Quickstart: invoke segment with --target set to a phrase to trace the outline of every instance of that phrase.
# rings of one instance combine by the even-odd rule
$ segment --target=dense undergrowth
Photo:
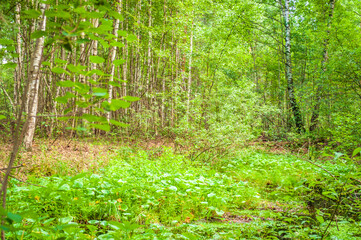
[[[166,147],[145,150],[122,146],[103,153],[109,162],[104,166],[72,176],[65,176],[64,168],[61,173],[48,177],[29,176],[28,181],[41,186],[25,184],[13,179],[8,194],[8,210],[2,214],[6,215],[7,223],[1,227],[6,230],[8,239],[322,239],[360,239],[361,233],[360,166],[349,157],[338,154],[330,161],[317,162],[317,166],[288,154],[273,154],[250,148],[235,151],[231,156],[210,160],[206,153],[196,158],[183,154],[176,154],[172,148]]]

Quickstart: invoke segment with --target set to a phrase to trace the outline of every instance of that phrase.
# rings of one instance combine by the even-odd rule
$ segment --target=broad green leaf
[[[31,34],[31,39],[37,39],[47,35],[48,34],[44,31],[36,31]]]
[[[106,74],[102,71],[98,69],[95,69],[90,71],[87,73],[87,76],[93,76],[91,75],[95,74],[99,76],[102,76]]]
[[[104,63],[105,61],[105,59],[101,57],[97,56],[90,56],[90,58],[89,56],[90,62],[100,64],[100,63]]]
[[[91,124],[91,128],[92,127],[105,131],[108,131],[106,132],[110,131],[110,127],[109,124]]]
[[[361,152],[361,148],[359,147],[360,148],[356,148],[353,152],[352,157],[356,156],[357,154]]]
[[[117,87],[122,87],[122,85],[116,82],[112,81],[113,82],[109,82],[109,86],[110,85]]]
[[[83,94],[87,93],[90,89],[90,87],[86,84],[81,83],[79,82],[75,82],[75,90],[80,93]]]
[[[76,42],[78,44],[82,44],[86,43],[91,42],[91,40],[86,38],[82,39],[77,39]]]
[[[67,217],[61,218],[58,219],[59,223],[64,224],[66,224],[72,221],[73,219],[73,217],[71,216]]]
[[[6,116],[2,115],[0,115],[0,120],[5,119],[6,119]]]
[[[69,64],[68,66],[67,64],[67,69],[71,72],[75,73],[79,72],[79,69],[75,66],[73,64]]]
[[[59,97],[55,98],[55,101],[61,103],[66,104],[68,102],[69,98],[63,97]]]
[[[25,18],[34,18],[32,19],[38,18],[41,14],[41,12],[37,10],[33,9],[28,9],[30,10],[25,10],[22,12],[25,16]]]
[[[2,66],[7,69],[12,69],[16,68],[17,64],[15,63],[9,62],[2,65]]]
[[[65,80],[67,81],[60,81],[56,83],[58,86],[63,87],[74,87],[75,85],[75,83],[69,80]]]
[[[0,45],[10,45],[14,44],[14,41],[13,41],[9,39],[0,39]]]
[[[126,37],[127,36],[127,32],[123,30],[119,30],[118,33],[119,36]]]
[[[51,69],[52,72],[58,74],[60,74],[64,73],[69,74],[65,69],[59,67],[55,67]]]
[[[130,102],[138,101],[141,99],[139,97],[125,96],[124,95],[123,99]]]
[[[54,61],[56,64],[65,64],[68,62],[66,60],[58,59],[60,58],[55,58]]]
[[[101,116],[99,116],[88,114],[84,114],[83,113],[82,118],[90,122],[105,122],[107,121],[105,117]]]
[[[111,119],[110,122],[110,123],[115,125],[118,126],[123,127],[127,127],[130,125],[128,124],[124,124],[126,123],[119,122],[115,120]]]
[[[76,97],[77,96],[72,93],[68,92],[63,96],[58,97],[54,100],[60,103],[66,104],[67,102],[68,104],[69,99],[72,98]]]
[[[127,41],[132,42],[137,40],[137,36],[132,34],[129,34],[127,37]]]
[[[84,101],[76,101],[76,104],[78,107],[85,108],[89,107],[91,104],[91,103]]]
[[[118,66],[126,62],[125,61],[124,59],[116,59],[118,60],[114,60],[113,63],[115,66]]]
[[[45,13],[46,16],[49,17],[56,17],[65,19],[69,19],[71,18],[71,14],[70,13],[65,11],[61,11],[47,10]]]
[[[123,43],[114,41],[115,42],[111,42],[110,44],[111,46],[121,48],[125,46]]]
[[[108,91],[107,90],[107,89],[102,88],[98,88],[96,87],[92,89],[93,91],[93,95],[95,96],[102,97],[106,96]]]
[[[109,48],[109,43],[108,45],[107,41],[105,41],[102,39],[98,41],[100,42],[99,43],[105,48]]]
[[[119,110],[121,108],[128,108],[130,105],[130,103],[119,99],[113,99],[109,105],[109,110],[114,111]]]
[[[124,17],[122,15],[115,11],[109,11],[108,14],[113,17],[113,18],[118,19],[121,21],[125,20],[124,19]]]
[[[320,224],[324,223],[324,218],[323,217],[318,215],[317,217],[316,215],[316,218]]]
[[[42,64],[42,65],[47,66],[51,66],[51,63],[47,61],[43,61]]]
[[[22,217],[20,215],[11,213],[12,212],[8,212],[7,214],[7,218],[11,219],[11,220],[16,222],[19,223],[22,221]]]

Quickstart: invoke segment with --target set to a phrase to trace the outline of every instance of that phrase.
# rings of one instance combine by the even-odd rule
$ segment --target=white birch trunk
[[[21,7],[20,3],[16,3],[16,9],[15,22],[17,26],[18,30],[16,37],[17,44],[16,47],[16,52],[18,55],[17,60],[16,75],[15,77],[16,79],[14,83],[14,100],[15,108],[18,109],[18,107],[21,103],[20,102],[20,98],[19,93],[20,95],[20,89],[22,74],[22,50],[21,46],[22,46],[21,39],[21,35],[20,31],[21,31],[20,25],[21,27],[20,15]]]
[[[193,27],[194,23],[192,22],[191,36],[190,41],[190,48],[189,65],[189,73],[188,78],[187,95],[187,122],[189,122],[190,112],[190,97],[191,93],[192,77],[192,64],[193,46]]]
[[[30,68],[29,81],[29,90],[28,94],[29,104],[29,110],[27,122],[27,129],[25,133],[24,140],[24,145],[27,150],[31,150],[33,140],[35,131],[36,123],[36,117],[38,108],[39,88],[41,75],[40,74],[41,59],[42,57],[44,45],[44,37],[40,37],[42,38],[37,39],[35,49],[33,54]],[[42,14],[41,17],[41,21],[39,27],[39,31],[46,31],[46,19],[45,12],[46,4],[40,3],[40,10]]]
[[[111,66],[110,76],[109,83],[113,82],[114,78],[115,69],[115,65],[113,63],[115,59],[117,50],[117,46],[113,46],[111,50],[110,62]],[[120,20],[119,19],[115,19],[114,23],[113,34],[115,37],[115,39],[113,40],[117,41],[118,37],[118,33]],[[108,92],[108,102],[110,103],[113,97],[113,87],[110,83],[109,85]],[[119,0],[118,3],[117,10],[119,14],[121,11],[121,0]],[[106,116],[108,122],[110,121],[111,117],[111,112],[109,111]]]

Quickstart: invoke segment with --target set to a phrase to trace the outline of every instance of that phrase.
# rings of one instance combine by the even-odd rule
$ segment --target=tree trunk
[[[326,70],[326,64],[328,61],[328,54],[329,40],[330,32],[332,25],[332,21],[334,13],[335,1],[336,0],[330,0],[329,5],[329,16],[327,26],[327,32],[326,37],[324,40],[324,46],[322,59],[321,66],[321,80],[323,80]],[[310,132],[314,131],[317,127],[319,119],[319,113],[321,102],[323,88],[322,90],[322,84],[318,86],[316,92],[316,103],[313,110],[311,118],[309,130]]]
[[[115,46],[113,46],[110,53],[110,62],[111,66],[109,82],[108,95],[108,102],[110,103],[113,97],[113,85],[111,84],[114,80],[115,66],[113,62],[114,62],[116,55],[117,51],[117,47]],[[113,35],[115,36],[114,41],[117,42],[118,36],[119,25],[120,21],[119,19],[115,19],[114,22]],[[119,14],[121,11],[121,0],[120,0],[116,3],[117,5],[117,10]],[[110,111],[108,111],[106,117],[108,122],[109,122],[112,116]]]
[[[289,6],[289,1],[291,0],[285,0],[285,2],[284,6],[282,6],[282,2],[280,2],[283,10],[284,19],[285,23],[285,56],[286,60],[285,65],[286,69],[287,89],[288,91],[289,103],[292,109],[296,126],[298,132],[300,133],[304,131],[304,125],[302,119],[300,110],[295,98],[294,91],[294,85],[292,73],[291,49],[291,39],[290,35],[291,33],[290,24],[289,11],[290,7]]]
[[[190,110],[190,97],[191,93],[192,77],[192,63],[193,45],[193,27],[194,23],[192,22],[191,34],[190,41],[190,48],[189,65],[189,74],[188,78],[187,95],[187,120],[189,124]]]
[[[31,150],[32,146],[32,143],[35,131],[36,123],[36,118],[38,107],[38,99],[40,80],[41,76],[40,72],[41,60],[43,52],[44,44],[44,37],[42,37],[37,39],[35,49],[33,54],[30,68],[29,83],[29,92],[28,97],[29,101],[29,111],[27,120],[28,124],[24,139],[24,145],[27,150]],[[46,31],[46,20],[45,11],[46,5],[42,3],[40,5],[41,14],[42,12],[41,21],[39,27],[39,31]]]
[[[20,31],[21,31],[20,25],[21,27],[20,15],[21,7],[20,3],[16,3],[16,14],[15,16],[17,28],[18,31],[16,35],[16,43],[17,41],[16,48],[16,53],[18,54],[17,59],[16,73],[15,77],[14,86],[14,102],[16,110],[15,114],[17,115],[19,110],[18,107],[21,103],[20,102],[20,90],[22,74],[22,50],[21,46],[22,46],[21,39],[21,35]]]

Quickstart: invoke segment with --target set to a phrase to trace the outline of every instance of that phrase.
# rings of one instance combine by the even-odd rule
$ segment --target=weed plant
[[[120,147],[114,150],[107,166],[95,173],[84,172],[75,176],[53,176],[29,180],[41,186],[27,185],[13,180],[9,193],[9,208],[2,212],[8,222],[1,227],[6,231],[8,239],[322,239],[356,239],[360,236],[360,188],[355,179],[359,179],[360,172],[357,165],[350,159],[345,156],[340,156],[329,162],[322,163],[323,169],[290,155],[279,155],[266,153],[250,149],[239,151],[234,156],[222,159],[216,162],[207,162],[202,157],[192,161],[183,155],[174,153],[173,149],[164,147],[160,151],[144,150],[126,147]]]

